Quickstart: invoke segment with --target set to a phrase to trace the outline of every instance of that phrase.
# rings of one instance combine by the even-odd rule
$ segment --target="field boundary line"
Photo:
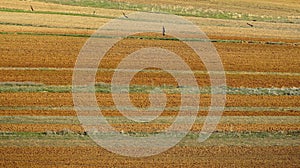
[[[254,106],[248,107],[237,106],[235,107],[227,107],[229,106],[225,107],[224,111],[239,111],[244,112],[242,111],[249,112],[262,112],[266,111],[271,112],[278,112],[291,111],[300,112],[300,107],[252,107]],[[0,110],[17,110],[15,111],[22,110],[76,110],[74,109],[75,107],[73,106],[0,106]],[[104,111],[107,110],[119,110],[114,106],[99,106],[97,107],[84,107],[88,110],[97,110],[99,109]],[[179,111],[180,107],[166,107],[165,110],[168,111]],[[201,107],[198,111],[199,112],[203,112],[208,111],[210,107],[199,106]],[[187,106],[185,107],[181,107],[181,111],[188,111],[196,107],[191,107]],[[119,108],[121,108],[125,110],[134,110],[127,106],[123,106]]]
[[[222,116],[219,124],[295,124],[300,126],[300,116]],[[31,116],[0,116],[0,125],[3,124],[80,124],[77,116]],[[186,119],[191,116],[185,115],[187,116],[160,116],[148,124],[168,124],[172,123],[175,118],[180,120],[179,124],[185,124]],[[105,116],[105,118],[109,123],[116,124],[135,124],[135,121],[130,120],[123,116]],[[195,122],[197,124],[202,124],[205,122],[206,116],[197,116]],[[94,118],[94,116],[85,116],[85,119]],[[106,124],[104,123],[98,122],[94,124]],[[152,117],[151,115],[145,117]]]
[[[198,41],[199,42],[203,42],[222,43],[241,43],[254,44],[273,45],[290,45],[295,46],[300,45],[300,43],[299,42],[295,43],[281,42],[267,41],[243,40],[238,40],[230,39],[232,40],[216,39],[211,39],[209,40],[192,38],[188,38],[186,39],[182,39],[182,41],[187,41],[194,42]],[[18,35],[23,35],[42,36],[56,36],[75,37],[82,37],[91,38],[91,35],[92,34],[70,34],[50,33],[44,33],[26,32],[0,32],[0,35],[11,35],[9,34]],[[129,38],[138,39],[140,38],[148,40],[165,40],[178,41],[178,39],[172,38],[149,37],[147,36],[130,36],[126,37],[120,36],[93,36],[92,38],[109,38],[107,39],[116,38]]]
[[[225,74],[230,75],[270,75],[289,76],[300,76],[300,73],[294,72],[267,72],[259,71],[261,72],[247,71],[225,71]],[[35,70],[42,71],[72,71],[75,69],[73,68],[68,68],[50,67],[0,67],[0,70],[8,71],[12,70],[19,71],[37,71]],[[100,68],[99,67],[98,72],[113,72],[116,70],[114,69]],[[150,72],[161,73],[165,71],[160,70],[143,70],[140,72]],[[196,74],[208,74],[208,72],[206,71],[195,70],[191,72],[193,72]],[[136,70],[128,69],[122,69],[122,71],[127,72],[133,72]],[[174,73],[191,73],[188,71],[174,71]],[[81,69],[84,71],[90,70],[88,69]]]
[[[63,26],[59,26],[43,25],[39,25],[41,24],[36,25],[32,24],[20,23],[4,22],[0,22],[0,25],[18,26],[27,27],[25,26],[29,27],[33,27],[48,28],[57,28],[72,29],[90,30],[97,30],[97,28],[83,27],[73,27]]]

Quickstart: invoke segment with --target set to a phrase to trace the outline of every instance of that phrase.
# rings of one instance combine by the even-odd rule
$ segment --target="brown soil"
[[[119,156],[99,147],[1,147],[0,158],[4,158],[0,160],[0,166],[5,167],[32,167],[33,162],[36,167],[54,167],[58,166],[75,167],[117,167],[121,165],[127,167],[229,167],[233,166],[242,167],[295,167],[300,164],[299,159],[300,152],[300,147],[279,147],[275,146],[269,147],[245,147],[225,146],[223,147],[174,147],[165,152],[155,156],[143,158],[134,158]]]
[[[298,167],[300,163],[300,146],[269,146],[265,147],[249,146],[217,146],[209,147],[177,146],[159,155],[145,158],[132,158],[119,156],[99,147],[15,147],[0,147],[0,167],[130,167]],[[76,37],[24,35],[16,35],[20,32],[72,34],[92,34],[96,28],[105,23],[108,19],[59,15],[11,12],[1,12],[0,20],[4,23],[32,24],[39,27],[28,26],[0,25],[0,31],[13,33],[0,35],[0,82],[24,82],[28,81],[53,85],[72,85],[72,71],[64,69],[60,70],[51,70],[47,68],[73,68],[79,53],[88,38]],[[227,71],[237,71],[254,72],[252,75],[239,74],[231,74],[226,76],[228,85],[235,87],[300,87],[300,76],[294,74],[286,75],[270,74],[262,75],[256,72],[277,72],[300,73],[300,49],[297,24],[256,22],[253,28],[245,27],[248,21],[229,20],[187,17],[202,28],[211,39],[232,40],[242,40],[243,43],[227,43],[213,42]],[[115,45],[100,64],[104,68],[115,68],[123,57],[142,47],[162,47],[170,50],[181,56],[184,61],[194,70],[205,70],[204,66],[192,50],[182,43],[176,41],[137,39],[124,39]],[[244,0],[240,2],[196,2],[204,9],[216,8],[220,10],[241,13],[249,9],[250,14],[278,16],[284,17],[293,15],[298,6],[297,1],[293,0],[286,1],[270,0],[262,2],[257,0],[253,1]],[[71,93],[0,93],[0,106],[51,106],[60,107],[73,105]],[[29,10],[29,5],[33,5],[37,11],[49,11],[92,14],[94,10],[99,15],[116,17],[123,13],[119,10],[112,10],[49,4],[38,2],[2,0],[0,7]],[[228,95],[226,106],[265,107],[299,107],[299,96],[264,96]],[[59,131],[67,129],[77,132],[83,132],[84,130],[81,125],[71,124],[0,124],[0,132],[34,132]],[[300,128],[300,124],[219,124],[216,131],[238,132],[245,131],[294,131]],[[76,112],[72,110],[0,110],[0,116],[19,116],[23,115],[38,116],[76,116]],[[159,85],[164,83],[178,85],[169,74],[140,73],[135,76],[131,84]],[[225,111],[223,116],[299,116],[299,111],[276,111]],[[119,131],[160,131],[168,127],[168,124],[151,124],[111,124]],[[146,94],[134,94],[131,101],[137,106],[146,107],[148,103]],[[97,94],[99,104],[109,106],[113,105],[110,94]],[[111,82],[112,72],[100,72],[96,78],[98,82]],[[176,106],[180,103],[178,95],[168,95],[168,106]],[[209,85],[208,76],[196,74],[197,81],[200,86]],[[4,70],[3,67],[46,68],[41,70]],[[210,101],[209,96],[201,94],[201,106],[208,106]],[[163,5],[171,3],[177,5],[178,1],[163,0],[157,0],[153,2]],[[102,112],[107,116],[120,116],[119,112],[111,110]],[[194,124],[191,131],[198,131],[202,128],[202,124]],[[197,1],[193,0],[189,2],[180,2],[183,6],[188,7]],[[265,43],[269,41],[276,42],[286,42],[282,45],[270,45]],[[176,115],[176,112],[167,111],[162,114],[166,116]],[[205,116],[208,112],[200,112],[198,116]],[[129,2],[144,3],[138,0],[132,0]],[[42,24],[53,28],[40,27]],[[260,44],[254,44],[253,41],[259,41]]]
[[[71,111],[65,110],[0,110],[0,116],[75,116],[77,115],[76,111],[70,110]],[[291,110],[287,110],[289,111],[224,111],[222,116],[299,116],[299,112]],[[104,116],[122,116],[119,111],[113,111],[115,110],[110,111],[106,110],[108,111],[101,111]],[[165,116],[176,116],[177,112],[170,111],[165,111],[160,115]],[[198,116],[205,116],[209,115],[207,111],[200,111],[202,112],[198,112]]]
[[[60,131],[66,129],[76,132],[83,132],[84,128],[80,125],[62,124],[0,124],[0,131],[5,132],[37,132],[56,131]],[[232,131],[236,132],[253,131],[257,132],[258,131],[293,131],[298,130],[300,125],[284,124],[218,124],[216,131]],[[126,132],[128,131],[135,132],[159,132],[164,130],[170,127],[170,124],[158,124],[154,123],[144,124],[136,124],[112,124],[110,125],[120,132],[122,130]],[[194,124],[191,131],[200,131],[203,125],[201,124]],[[96,128],[100,131],[104,132],[108,131],[99,126]],[[175,130],[180,131],[183,129],[183,125],[176,127]]]
[[[43,71],[37,70],[0,70],[1,82],[30,82],[41,83],[49,85],[72,85],[72,71],[63,70],[61,71],[55,71],[47,70]],[[228,86],[237,87],[292,87],[300,87],[300,76],[292,76],[270,75],[241,75],[231,74],[226,76],[226,82]],[[174,80],[174,78],[169,78],[162,74],[155,74],[155,77],[151,78],[148,78],[149,74],[145,74],[144,76],[135,77],[131,82],[131,84],[140,84],[142,85],[146,84],[151,85],[152,83],[161,84],[166,83],[164,84],[178,85]],[[209,80],[206,75],[196,74],[195,76],[197,81],[200,86],[209,86],[210,84]],[[112,75],[111,73],[98,73],[97,78],[97,82],[101,82],[110,83]]]
[[[0,53],[2,56],[2,60],[0,66],[5,67],[58,67],[73,68],[77,57],[87,38],[73,37],[39,36],[25,35],[0,35],[3,41],[2,42]],[[273,45],[242,43],[213,43],[215,46],[221,58],[225,71],[275,72],[300,72],[298,55],[300,54],[300,46],[286,45]],[[176,41],[137,39],[123,39],[113,47],[108,55],[107,59],[103,59],[101,66],[107,68],[111,68],[118,64],[121,58],[142,47],[152,47],[156,46],[165,48],[170,50],[181,56],[191,67],[194,70],[205,70],[202,63],[197,56],[193,55],[193,51],[181,43]],[[32,50],[33,45],[38,48],[43,48],[40,50]],[[217,36],[216,39],[225,39],[221,36]],[[171,46],[178,46],[175,48]]]
[[[77,37],[32,36],[26,35],[1,35],[3,40],[0,52],[2,59],[0,66],[5,67],[48,67],[73,68],[78,54],[86,39]],[[270,72],[299,72],[299,57],[300,47],[289,45],[277,45],[224,43],[214,43],[219,53],[226,71]],[[116,44],[106,55],[101,62],[99,67],[104,68],[114,69],[123,58],[129,54],[143,47],[159,47],[167,49],[179,55],[189,66],[193,70],[204,70],[206,69],[199,57],[187,46],[181,42],[175,41],[136,39],[123,39]],[[72,70],[64,70],[54,71],[45,69],[43,70],[0,70],[1,81],[5,82],[16,81],[29,81],[53,85],[64,85],[72,83]],[[228,85],[236,87],[299,87],[300,76],[287,76],[272,74],[238,74],[230,74],[226,75]],[[164,73],[143,72],[145,73],[138,73],[132,81],[132,84],[149,84],[154,83],[161,84],[166,83],[177,85],[173,77]],[[104,72],[102,71],[97,73],[97,82],[110,82],[114,72]],[[210,84],[207,75],[196,74],[197,81],[200,86],[206,86]],[[153,34],[142,34],[140,35],[154,36],[159,37],[159,35]],[[32,50],[33,45],[41,50]]]
[[[73,106],[73,100],[72,93],[0,93],[0,106],[52,106],[56,107],[69,106]],[[278,96],[256,95],[226,95],[226,106],[229,107],[300,107],[300,96]],[[142,107],[146,107],[150,105],[148,99],[148,94],[140,93],[129,94],[131,95],[131,101],[135,106]],[[111,94],[105,94],[97,93],[96,96],[100,107],[101,106],[114,106],[114,102]],[[167,94],[167,107],[179,107],[181,102],[180,100],[181,98],[180,94]],[[200,106],[210,106],[210,95],[200,95]]]

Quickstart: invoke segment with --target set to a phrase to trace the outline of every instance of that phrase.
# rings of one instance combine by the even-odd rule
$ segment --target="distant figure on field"
[[[34,11],[33,7],[31,6],[33,5],[30,5],[31,11]]]
[[[246,24],[249,25],[251,27],[253,27],[253,25],[249,23]]]
[[[129,18],[128,17],[123,11],[123,15],[125,18]]]
[[[94,9],[93,14],[94,16],[96,13]]]
[[[164,26],[163,25],[162,35],[165,36],[166,31]]]

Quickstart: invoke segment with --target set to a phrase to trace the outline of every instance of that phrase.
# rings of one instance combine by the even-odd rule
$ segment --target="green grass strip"
[[[35,93],[40,92],[59,93],[84,92],[93,92],[94,88],[96,93],[111,93],[111,85],[104,83],[96,83],[93,89],[91,86],[87,87],[74,87],[74,89],[69,85],[45,85],[37,83],[27,82],[28,83],[16,82],[2,82],[0,85],[0,93],[6,93],[29,92]],[[167,94],[179,94],[183,93],[186,94],[211,94],[211,87],[205,86],[207,87],[200,87],[198,88],[186,86],[179,86],[181,87],[170,85],[153,86],[145,85],[130,85],[128,91],[125,86],[118,86],[122,89],[128,93],[150,93],[154,89],[158,88],[163,91]],[[294,88],[246,88],[242,87],[238,88],[226,86],[228,87],[222,89],[226,90],[226,94],[233,95],[281,95],[300,96],[300,88],[292,87]],[[221,94],[222,90],[219,90]]]
[[[300,126],[300,116],[222,116],[219,122],[221,124],[280,124],[288,124],[295,125],[295,124]],[[75,125],[81,124],[76,116],[0,116],[0,124],[77,124]],[[176,118],[178,120],[177,124],[185,124],[187,120],[191,116],[160,116],[154,120],[149,123],[158,124],[172,124]],[[137,123],[133,121],[121,116],[115,117],[105,117],[105,120],[111,124],[132,124],[147,125],[148,123],[142,123]],[[206,116],[197,116],[194,123],[199,124],[204,124]],[[87,121],[91,121],[90,124],[94,123],[93,122],[94,116],[88,117],[79,117]],[[107,124],[104,122],[102,123],[97,121],[96,125],[99,124]],[[145,117],[147,116],[142,116]]]
[[[299,136],[300,138],[300,131],[285,131],[277,132],[273,131],[269,132],[248,132],[215,132],[205,141],[201,143],[198,143],[197,140],[199,136],[199,132],[189,132],[177,146],[244,146],[300,146]],[[33,133],[35,132],[0,132],[0,147],[11,147],[40,146],[72,146],[76,147],[81,146],[98,146],[90,138],[87,134],[79,133],[75,133],[67,130],[57,131],[58,132],[50,131]],[[137,137],[149,137],[158,134],[158,132],[149,133],[143,132],[129,132],[124,134]],[[101,133],[104,138],[110,135],[114,135],[111,133]],[[179,133],[173,133],[175,134],[167,135],[169,138],[176,137]]]

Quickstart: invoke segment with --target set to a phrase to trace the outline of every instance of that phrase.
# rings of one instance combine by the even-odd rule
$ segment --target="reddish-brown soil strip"
[[[2,42],[0,49],[1,60],[0,66],[5,67],[61,67],[73,68],[80,50],[83,46],[87,38],[71,37],[42,36],[20,35],[0,35]],[[300,46],[286,45],[270,45],[258,44],[236,43],[214,43],[215,46],[221,58],[225,71],[278,72],[300,72],[299,63]],[[174,41],[135,39],[124,39],[114,46],[103,60],[101,66],[107,68],[113,68],[119,63],[120,59],[134,51],[144,47],[162,47],[170,50],[181,56],[193,70],[201,70],[205,69],[203,66],[197,55],[193,54],[192,50],[181,42]],[[223,37],[217,37],[221,39]]]
[[[58,106],[56,107],[65,106],[73,106],[73,100],[72,93],[39,93],[41,92],[33,93],[24,93],[20,92],[18,93],[0,93],[0,106]],[[231,107],[300,107],[300,96],[279,96],[257,95],[226,95],[226,106]],[[150,105],[148,94],[140,93],[130,93],[131,102],[135,105],[141,107],[146,107]],[[115,105],[111,94],[107,94],[97,93],[96,95],[98,102],[99,106],[113,106]],[[167,107],[176,107],[181,105],[181,94],[167,94]],[[211,97],[210,95],[200,94],[199,105],[202,106],[210,106],[210,101]]]
[[[0,35],[1,39],[0,53],[2,62],[1,60],[0,66],[5,67],[74,67],[77,56],[81,48],[84,44],[87,39],[85,38],[77,38],[64,37],[52,36],[42,36],[20,35]]]
[[[65,70],[59,71],[53,71],[25,70],[0,70],[1,82],[32,82],[41,83],[49,85],[71,85],[73,72]],[[226,76],[226,81],[228,86],[237,87],[293,87],[300,87],[300,76],[288,76],[266,75],[256,75],[230,74]],[[150,78],[148,72],[146,73],[140,73],[145,75],[139,75],[135,76],[131,82],[131,84],[138,84],[142,85],[146,84],[151,85],[153,82],[157,84],[167,84],[177,85],[173,77],[170,77],[163,74],[157,74]],[[110,83],[112,79],[112,73],[106,72],[99,72],[96,78],[97,82],[101,82]],[[195,76],[199,86],[210,86],[209,79],[207,75],[196,74]]]

